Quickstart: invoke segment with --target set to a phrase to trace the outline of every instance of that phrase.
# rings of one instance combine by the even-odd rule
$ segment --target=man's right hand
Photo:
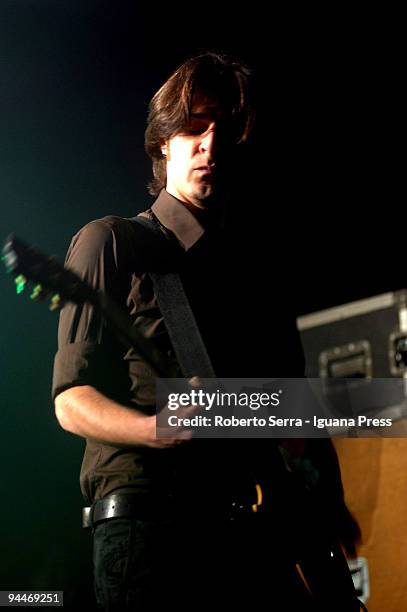
[[[84,385],[72,387],[60,393],[55,400],[55,408],[56,416],[62,428],[81,437],[93,439],[103,443],[121,447],[136,446],[145,446],[160,449],[170,448],[192,439],[192,432],[182,427],[171,427],[166,435],[158,437],[156,431],[157,419],[156,415],[148,416],[140,411],[120,404],[108,398],[91,386]],[[181,409],[184,416],[192,416],[198,407],[188,406]],[[199,382],[197,377],[189,381],[192,386],[197,386]]]
[[[161,433],[159,437],[157,437],[157,415],[153,415],[148,417],[139,417],[145,421],[142,425],[145,427],[144,439],[145,437],[145,445],[153,448],[162,449],[167,449],[176,446],[192,439],[193,435],[191,430],[180,427],[172,427],[168,429],[168,436]]]

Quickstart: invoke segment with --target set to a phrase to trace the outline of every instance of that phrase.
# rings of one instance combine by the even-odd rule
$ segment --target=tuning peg
[[[27,281],[26,277],[21,274],[14,279],[14,281],[16,285],[16,290],[17,294],[18,294],[22,293],[25,288]]]
[[[6,269],[6,271],[8,274],[12,273],[15,269],[17,265],[17,258],[15,254],[11,252],[7,252],[9,253],[4,253],[1,258],[1,260],[4,264]]]
[[[62,308],[63,304],[63,303],[59,294],[54,294],[51,299],[51,302],[49,308],[52,311]]]
[[[33,290],[30,296],[30,299],[36,301],[34,300],[42,299],[45,297],[45,293],[41,284],[37,284],[33,289]]]

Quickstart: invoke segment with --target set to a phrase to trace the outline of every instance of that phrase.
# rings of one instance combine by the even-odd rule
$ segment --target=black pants
[[[338,591],[327,595],[331,599],[319,607],[310,596],[296,568],[292,554],[280,525],[267,522],[256,514],[229,521],[212,520],[190,517],[182,521],[150,521],[134,519],[111,519],[96,526],[94,534],[94,563],[96,598],[101,609],[111,611],[133,611],[142,612],[155,610],[162,605],[177,611],[202,609],[253,610],[267,610],[271,612],[329,610],[352,612],[359,609],[341,602]],[[327,570],[324,561],[319,569]]]

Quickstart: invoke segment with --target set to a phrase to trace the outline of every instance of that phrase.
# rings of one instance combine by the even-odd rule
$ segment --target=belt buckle
[[[92,524],[91,517],[91,512],[92,508],[91,506],[87,506],[82,508],[82,528],[87,529],[87,528],[91,528]]]

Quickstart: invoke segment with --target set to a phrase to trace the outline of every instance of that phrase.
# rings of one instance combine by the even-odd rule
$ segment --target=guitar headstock
[[[28,281],[35,283],[30,298],[36,300],[51,297],[50,309],[54,310],[61,307],[67,301],[82,303],[86,301],[94,301],[95,292],[72,271],[62,266],[55,258],[44,254],[35,247],[27,244],[12,234],[6,239],[2,251],[2,260],[8,273],[14,275],[17,294],[21,293],[25,288]]]

